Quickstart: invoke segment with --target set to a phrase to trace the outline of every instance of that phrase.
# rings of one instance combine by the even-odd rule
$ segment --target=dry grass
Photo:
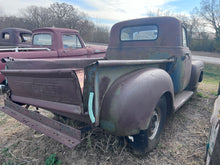
[[[56,154],[57,158],[61,161],[61,164],[139,164],[147,164],[151,165],[160,164],[204,164],[205,152],[209,129],[209,118],[211,114],[215,96],[211,95],[211,91],[215,89],[211,87],[212,86],[204,88],[204,85],[200,85],[199,90],[208,96],[207,97],[203,97],[196,95],[185,105],[177,112],[169,118],[166,124],[164,133],[162,134],[160,142],[155,150],[143,156],[139,157],[132,155],[123,139],[107,134],[101,129],[97,128],[87,133],[83,139],[82,143],[74,149],[70,149],[48,137],[22,125],[13,128],[11,134],[3,130],[1,137],[5,137],[3,141],[1,138],[0,145],[0,164],[6,163],[29,164],[45,164],[45,161],[49,158],[51,154]],[[7,122],[0,126],[0,128],[7,126],[8,127],[12,126],[15,120],[7,116]]]
[[[1,134],[0,139],[0,164],[10,165],[11,164],[25,164],[29,165],[40,164],[44,164],[52,154],[55,154],[57,159],[61,161],[61,164],[111,164],[118,164],[135,165],[133,164],[164,165],[168,164],[175,165],[199,165],[204,164],[206,146],[209,132],[209,123],[214,101],[217,96],[214,96],[218,89],[218,80],[212,81],[205,81],[199,85],[198,93],[194,95],[192,99],[187,103],[177,112],[168,118],[163,134],[157,148],[148,154],[139,157],[133,156],[126,146],[126,143],[123,139],[107,134],[101,129],[97,128],[87,133],[84,137],[81,144],[74,149],[70,149],[48,137],[33,130],[19,123],[10,117],[0,112],[0,130]],[[4,99],[0,96],[0,105]]]
[[[220,53],[212,52],[208,52],[196,51],[192,51],[192,54],[195,55],[203,56],[210,57],[216,57],[220,58]]]

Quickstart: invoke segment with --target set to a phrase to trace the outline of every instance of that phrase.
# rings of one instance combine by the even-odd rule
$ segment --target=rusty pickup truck
[[[1,59],[5,57],[10,57],[22,59],[32,59],[65,58],[94,58],[99,57],[101,58],[105,56],[106,48],[108,47],[100,45],[96,45],[86,46],[78,31],[73,29],[55,28],[43,28],[39,29],[33,30],[32,35],[32,44],[30,48],[20,48],[22,47],[8,48],[0,49],[0,57]],[[0,76],[0,83],[5,83],[5,78],[1,73]],[[0,62],[0,70],[4,69],[6,65]]]
[[[20,47],[31,47],[31,40],[32,32],[30,30],[19,28],[6,28],[1,30],[0,31],[0,48]]]
[[[72,148],[81,142],[81,135],[89,126],[96,127],[100,127],[109,133],[126,138],[130,147],[137,152],[144,153],[150,151],[155,148],[158,142],[166,120],[170,114],[178,110],[193,94],[202,78],[204,65],[202,61],[192,61],[192,57],[188,46],[186,29],[178,19],[171,17],[155,17],[130,20],[118,23],[111,28],[110,39],[106,55],[103,59],[95,58],[88,59],[82,58],[77,59],[35,60],[6,59],[7,70],[0,71],[7,77],[8,87],[6,91],[8,96],[3,107],[0,107],[2,111],[23,123],[43,133]],[[59,122],[28,109],[29,105],[39,108],[43,108],[56,114],[75,120],[79,120],[88,124],[85,128],[74,128]]]

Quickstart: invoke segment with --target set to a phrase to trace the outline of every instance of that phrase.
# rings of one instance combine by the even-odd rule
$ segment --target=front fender
[[[111,86],[107,92],[103,100],[101,108],[100,121],[100,126],[104,129],[114,134],[121,136],[125,136],[129,135],[136,134],[141,130],[147,129],[148,122],[155,107],[158,101],[163,94],[167,92],[171,94],[173,100],[173,84],[171,79],[168,73],[161,69],[153,68],[147,68],[130,73],[123,76],[117,79]]]

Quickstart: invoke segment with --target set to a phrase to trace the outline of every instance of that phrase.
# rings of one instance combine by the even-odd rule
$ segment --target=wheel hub
[[[153,116],[152,116],[148,130],[149,130],[148,133],[148,138],[151,140],[153,140],[155,137],[157,133],[159,128],[161,115],[160,114],[160,110],[157,109],[153,112]]]

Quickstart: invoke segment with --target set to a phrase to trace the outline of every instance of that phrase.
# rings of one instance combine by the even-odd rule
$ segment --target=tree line
[[[95,25],[91,20],[90,22],[88,15],[78,10],[71,5],[66,3],[57,3],[59,2],[51,4],[49,7],[30,6],[21,11],[21,17],[11,16],[10,17],[4,16],[0,17],[0,29],[10,27],[16,27],[25,28],[31,30],[38,28],[45,27],[56,27],[76,29],[80,31],[80,33],[86,42],[95,42],[108,43],[109,35],[109,27],[99,26]],[[201,0],[200,6],[194,9],[190,14],[191,15],[176,14],[169,11],[164,11],[160,10],[152,12],[147,12],[145,16],[174,16],[180,19],[184,24],[187,30],[188,34],[188,40],[191,50],[218,52],[220,52],[220,4],[219,0]],[[209,33],[211,28],[215,33]]]
[[[95,42],[108,43],[109,33],[109,27],[95,25],[92,21],[89,20],[88,16],[84,13],[78,10],[71,5],[66,3],[54,3],[47,7],[30,6],[22,10],[21,15],[20,17],[12,16],[6,17],[8,16],[0,16],[0,29],[6,28],[9,27],[16,27],[23,28],[31,30],[38,28],[47,27],[53,27],[62,28],[77,29],[80,33],[84,40],[88,42]]]
[[[189,46],[191,50],[200,51],[219,52],[220,54],[220,1],[218,0],[201,0],[200,4],[201,5],[193,9],[189,15],[180,14],[176,14],[169,11],[165,11],[159,10],[156,12],[148,12],[147,15],[152,16],[174,16],[180,19],[183,23],[187,30],[188,35],[188,40]],[[214,32],[209,32],[212,31]]]

